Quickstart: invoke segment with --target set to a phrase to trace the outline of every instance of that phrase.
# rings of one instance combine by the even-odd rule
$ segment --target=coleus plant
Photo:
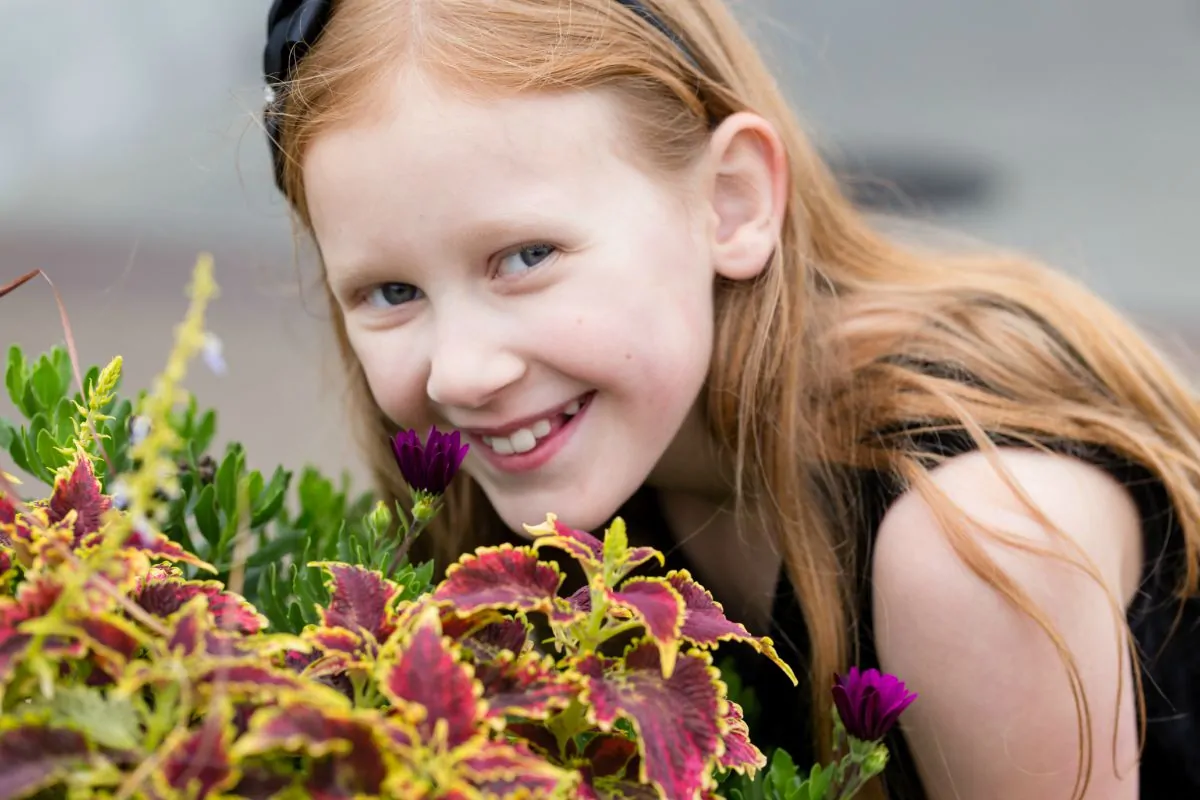
[[[623,522],[615,519],[601,539],[564,525],[552,514],[529,531],[529,545],[483,548],[465,556],[432,588],[404,556],[410,543],[439,511],[441,495],[466,453],[456,434],[402,432],[394,442],[398,467],[414,490],[408,508],[377,505],[356,522],[368,547],[390,540],[380,554],[357,547],[358,562],[328,559],[299,565],[325,577],[305,614],[261,614],[238,584],[244,564],[221,569],[167,534],[187,493],[179,468],[179,425],[172,420],[185,361],[203,348],[202,307],[213,292],[209,264],[198,266],[192,306],[164,376],[140,401],[121,453],[113,454],[110,411],[120,363],[93,374],[61,421],[72,433],[38,456],[51,488],[47,497],[20,500],[13,475],[0,477],[0,797],[290,798],[393,797],[685,797],[717,797],[846,798],[882,767],[887,754],[879,741],[912,697],[895,678],[851,671],[835,687],[839,737],[849,744],[840,763],[797,776],[785,753],[767,764],[711,658],[727,640],[750,645],[792,675],[767,638],[750,635],[685,571],[641,575],[663,555],[631,544]],[[222,536],[234,554],[248,540],[260,485],[238,480]],[[562,567],[542,554],[551,547],[579,565],[586,583],[568,595]],[[263,599],[280,606],[277,589],[268,587]]]

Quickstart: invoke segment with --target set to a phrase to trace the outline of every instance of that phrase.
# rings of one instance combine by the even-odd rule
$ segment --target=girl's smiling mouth
[[[491,464],[506,472],[521,472],[535,469],[543,465],[565,445],[587,410],[596,392],[591,391],[539,416],[527,418],[492,428],[462,429],[466,434],[480,445],[477,449]]]

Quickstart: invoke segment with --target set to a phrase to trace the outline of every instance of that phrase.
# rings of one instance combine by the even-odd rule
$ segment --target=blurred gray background
[[[268,0],[0,0],[0,285],[33,268],[45,269],[64,295],[84,363],[125,355],[129,383],[142,387],[161,366],[185,306],[184,287],[198,251],[214,252],[223,295],[211,310],[210,325],[225,341],[229,373],[218,378],[195,366],[188,385],[221,413],[221,438],[245,441],[254,466],[316,462],[329,471],[355,467],[354,448],[344,434],[332,349],[311,258],[295,250],[286,209],[272,187],[266,149],[256,121],[262,96],[259,69]],[[1200,3],[1186,0],[746,0],[737,5],[823,149],[852,180],[863,205],[1031,252],[1083,277],[1180,355],[1200,350],[1200,273],[1195,240],[1200,216]],[[0,301],[0,345],[19,343],[35,353],[63,339],[49,287],[39,280]],[[13,417],[6,400],[0,400],[0,415]]]

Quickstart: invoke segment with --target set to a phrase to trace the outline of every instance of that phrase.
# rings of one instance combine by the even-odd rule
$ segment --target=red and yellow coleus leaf
[[[187,732],[177,740],[168,744],[165,755],[154,779],[160,790],[168,796],[185,797],[201,800],[212,795],[218,795],[238,782],[240,775],[231,752],[234,734],[230,710],[226,707],[219,711],[210,708],[198,728]]]
[[[603,563],[602,541],[586,531],[574,529],[559,521],[556,514],[548,513],[545,522],[538,525],[524,525],[525,531],[535,538],[532,546],[535,551],[542,547],[551,547],[564,551],[581,564],[589,574],[600,569]]]
[[[210,572],[217,572],[213,566],[183,548],[160,531],[140,529],[134,529],[125,533],[121,548],[140,552],[153,561],[167,561],[190,564]],[[106,532],[102,531],[85,537],[80,541],[80,550],[88,550],[100,547]]]
[[[470,653],[477,662],[493,661],[506,653],[517,655],[521,655],[529,651],[533,645],[529,635],[529,626],[524,620],[515,618],[502,618],[496,621],[485,624],[462,637],[450,636]]]
[[[791,667],[778,656],[770,637],[755,637],[742,625],[727,619],[720,603],[716,602],[708,591],[691,577],[687,570],[670,571],[665,580],[682,596],[685,606],[685,614],[682,630],[683,639],[701,647],[713,648],[723,641],[738,641],[745,642],[778,665],[795,685],[797,680]]]
[[[11,540],[9,531],[10,527],[15,525],[17,513],[16,507],[7,493],[0,488],[0,544],[11,545]]]
[[[560,797],[578,781],[578,773],[557,767],[519,747],[496,741],[486,741],[474,752],[458,762],[457,769],[471,786],[485,797],[506,797],[545,798]]]
[[[557,594],[564,577],[555,564],[539,561],[532,548],[506,544],[493,548],[483,548],[464,556],[447,570],[446,577],[435,589],[432,596],[435,602],[451,606],[460,613],[486,609],[505,609],[546,613],[554,620],[568,622],[573,620],[575,615],[563,609],[563,604]]]
[[[670,677],[678,651],[685,612],[684,601],[678,592],[664,580],[656,578],[630,578],[622,584],[619,591],[606,590],[608,601],[615,606],[628,610],[644,627],[646,634],[658,644],[664,677]]]
[[[330,628],[312,626],[302,633],[302,638],[313,646],[313,656],[304,667],[304,674],[309,677],[329,676],[355,669],[371,669],[378,653],[378,646],[366,631],[354,632],[344,628]]]
[[[0,693],[12,676],[17,664],[26,658],[37,637],[29,630],[30,626],[53,628],[51,632],[42,635],[37,643],[37,653],[47,659],[81,658],[86,651],[82,642],[62,635],[63,630],[70,630],[65,620],[52,619],[46,615],[59,597],[59,588],[42,575],[20,584],[16,598],[0,597]]]
[[[582,754],[573,756],[572,763],[578,764],[583,780],[579,797],[585,800],[656,800],[661,796],[654,787],[637,782],[640,760],[637,742],[617,734],[601,734],[590,739]]]
[[[478,737],[452,753],[433,754],[426,751],[415,751],[401,755],[385,786],[384,797],[423,798],[442,800],[490,800],[502,798],[563,798],[576,796],[572,790],[578,781],[578,773],[558,767],[516,745]]]
[[[309,627],[301,635],[307,643],[312,645],[312,654],[300,667],[302,673],[308,678],[327,678],[345,673],[352,669],[372,669],[379,648],[372,638],[369,643],[364,637],[370,638],[371,634],[365,632],[355,633],[343,627]]]
[[[626,768],[638,757],[638,746],[636,742],[620,734],[600,734],[590,739],[581,755],[592,776],[602,778],[625,776]]]
[[[209,610],[213,616],[216,627],[231,632],[252,635],[265,628],[269,621],[240,595],[225,591],[221,583],[214,581],[189,581],[174,577],[146,580],[133,599],[150,614],[165,618],[177,612],[192,598],[202,595],[207,597]]]
[[[719,762],[721,767],[752,776],[768,762],[765,756],[751,741],[749,729],[744,719],[741,707],[733,702],[727,702],[727,711],[724,718],[723,733],[724,750]]]
[[[200,688],[208,688],[218,684],[221,691],[232,697],[275,699],[282,693],[294,693],[298,695],[315,691],[317,687],[288,671],[267,665],[250,662],[217,663],[199,670],[195,679]]]
[[[48,511],[45,507],[31,506],[29,510],[19,514],[12,532],[12,547],[19,563],[28,568],[36,566],[53,567],[63,563],[67,555],[73,552],[76,542],[73,527],[75,516],[71,511],[64,520],[58,523],[50,523],[47,517]]]
[[[498,613],[492,609],[464,616],[451,613],[442,615],[442,633],[454,640],[477,661],[491,661],[506,651],[519,655],[533,647],[533,643],[530,639],[528,622]]]
[[[112,679],[116,678],[142,647],[146,636],[133,624],[123,617],[112,614],[88,616],[77,623],[81,629],[83,642],[91,652],[93,665]]]
[[[553,732],[544,724],[540,722],[530,722],[510,721],[505,726],[503,733],[509,740],[518,742],[524,747],[545,757],[557,760],[560,756],[560,750],[558,740]],[[573,754],[574,746],[574,739],[568,739],[566,743],[569,755]]]
[[[658,650],[653,641],[643,640],[631,646],[621,660],[611,660],[592,654],[580,658],[575,667],[585,678],[584,702],[600,730],[608,732],[619,717],[629,718],[637,732],[640,756],[639,777],[643,783],[651,783],[667,798],[696,798],[713,783],[711,771],[722,751],[721,725],[725,713],[723,691],[718,671],[711,666],[711,657],[703,651],[680,654],[672,676],[664,679]]]
[[[18,588],[16,596],[17,602],[29,618],[39,617],[49,613],[58,601],[62,594],[63,588],[54,575],[42,572],[27,575]]]
[[[48,523],[54,525],[65,520],[70,512],[75,512],[72,528],[76,545],[87,535],[99,531],[105,514],[112,506],[111,498],[103,494],[90,460],[82,456],[77,456],[69,471],[56,477],[52,494],[45,505]]]
[[[609,555],[613,563],[608,564],[611,579],[618,580],[636,567],[652,559],[658,559],[660,564],[664,563],[663,554],[651,547],[630,547],[624,537],[624,522],[618,518],[614,521],[606,533],[604,542],[585,531],[574,529],[560,522],[555,514],[547,513],[546,521],[536,526],[525,525],[525,530],[534,537],[533,548],[553,547],[564,551],[580,563],[589,579],[605,566],[605,543],[609,542]]]
[[[287,634],[246,636],[216,627],[214,615],[209,612],[210,597],[201,594],[192,598],[177,612],[168,618],[169,632],[163,645],[165,652],[173,653],[187,657],[217,657],[227,659],[237,659],[255,656],[266,658],[292,650],[308,648],[303,639]]]
[[[381,573],[361,566],[330,562],[314,562],[308,566],[323,568],[331,577],[327,583],[331,598],[327,608],[318,608],[324,627],[343,628],[354,632],[365,631],[377,642],[384,643],[394,633],[396,622],[396,601],[402,587],[392,581],[385,579]]]
[[[555,668],[554,658],[531,653],[519,657],[507,651],[493,660],[476,664],[475,677],[482,685],[488,716],[500,719],[509,714],[529,719],[545,719],[555,710],[566,708],[579,693],[580,687]]]
[[[53,786],[79,769],[86,768],[94,759],[85,737],[78,731],[32,724],[26,724],[0,732],[0,792],[0,798],[28,797],[41,789]]]
[[[12,551],[3,545],[0,545],[0,576],[4,575],[15,566],[12,556]]]
[[[27,651],[32,640],[30,635],[20,631],[18,626],[28,618],[24,610],[11,598],[0,598],[0,690],[12,678],[13,672],[17,664]]]
[[[431,607],[419,617],[411,631],[398,643],[393,640],[393,646],[380,656],[377,673],[379,688],[405,718],[413,724],[422,742],[429,746],[450,750],[462,745],[482,731],[486,708],[481,699],[482,687],[474,677],[471,667],[461,661],[453,643],[443,635],[436,610]]]
[[[316,760],[320,766],[313,770],[307,787],[313,795],[330,791],[339,786],[355,795],[362,794],[379,794],[388,771],[378,733],[385,728],[383,717],[369,710],[341,710],[294,700],[269,708],[259,709],[251,720],[249,730],[238,742],[234,749],[239,758],[264,755],[273,752],[301,754]]]

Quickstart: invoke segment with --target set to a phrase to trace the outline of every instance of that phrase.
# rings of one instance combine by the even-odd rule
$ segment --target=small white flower
[[[128,486],[123,480],[117,480],[111,488],[110,495],[112,499],[112,505],[119,510],[123,510],[128,507],[130,501]]]
[[[132,420],[130,426],[130,444],[135,446],[143,442],[150,433],[151,423],[148,417],[141,415],[137,415]]]
[[[267,85],[264,90],[264,99],[267,106],[273,106],[277,100],[277,93],[274,87],[270,85]]]
[[[225,374],[226,370],[226,364],[223,357],[223,345],[220,339],[214,334],[210,333],[206,333],[204,343],[201,352],[201,356],[205,363],[212,372],[219,375]]]

